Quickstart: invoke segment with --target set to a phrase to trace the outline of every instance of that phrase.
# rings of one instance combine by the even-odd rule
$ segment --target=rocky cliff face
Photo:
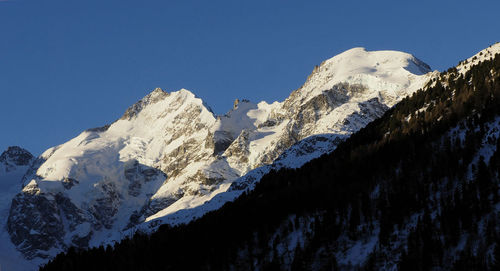
[[[18,193],[22,186],[21,181],[22,177],[30,166],[34,159],[33,155],[25,149],[15,146],[11,146],[0,155],[0,219],[4,224],[4,221],[7,217],[8,211],[10,207],[10,203],[14,194]]]
[[[8,217],[13,197],[22,189],[22,177],[35,159],[31,153],[24,149],[16,146],[11,146],[0,155],[0,265],[4,270],[16,268],[20,270],[34,268],[34,266],[30,267],[22,264],[24,257],[19,253],[11,242],[9,234],[5,231]]]
[[[391,51],[368,52],[361,48],[355,48],[326,61],[315,69],[304,85],[283,102],[255,104],[245,100],[235,102],[234,108],[223,116],[215,116],[201,100],[186,89],[170,93],[157,89],[129,108],[122,118],[108,126],[96,129],[89,129],[70,141],[48,150],[35,160],[23,179],[24,187],[14,198],[9,212],[7,227],[11,240],[28,259],[49,257],[69,246],[87,247],[121,239],[124,235],[138,229],[150,231],[162,223],[183,223],[191,220],[239,195],[243,191],[252,187],[262,174],[274,167],[296,167],[324,153],[332,151],[341,140],[381,115],[390,107],[425,84],[432,75],[428,66],[412,56],[404,53]]]

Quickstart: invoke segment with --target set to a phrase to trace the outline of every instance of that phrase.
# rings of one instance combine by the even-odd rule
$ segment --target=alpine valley
[[[497,150],[500,140],[500,44],[495,44],[441,74],[412,55],[394,51],[367,51],[363,48],[354,48],[325,61],[315,68],[302,87],[294,91],[282,102],[267,103],[236,100],[232,109],[224,116],[216,116],[203,101],[186,89],[168,93],[158,88],[129,108],[119,120],[103,127],[88,129],[68,142],[49,149],[36,159],[23,148],[11,147],[0,156],[1,203],[0,264],[7,270],[28,270],[47,263],[43,270],[305,270],[462,270],[495,270],[500,262],[499,235],[499,160]]]

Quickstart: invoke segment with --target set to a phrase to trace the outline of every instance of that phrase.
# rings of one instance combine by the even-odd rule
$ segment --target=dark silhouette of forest
[[[389,262],[395,263],[399,270],[500,270],[500,230],[499,201],[500,139],[498,135],[500,115],[500,55],[476,65],[463,75],[452,68],[409,97],[342,143],[331,153],[314,160],[297,169],[283,169],[266,174],[252,191],[247,192],[237,199],[189,224],[172,227],[164,224],[156,233],[149,235],[139,233],[112,246],[84,249],[72,248],[56,257],[40,270],[292,270],[340,270],[348,268],[337,256],[341,239],[356,240],[376,235],[377,244],[363,263],[352,268],[362,270],[379,270]],[[278,251],[279,244],[300,227],[306,227],[303,244],[294,248],[292,261],[287,263]]]

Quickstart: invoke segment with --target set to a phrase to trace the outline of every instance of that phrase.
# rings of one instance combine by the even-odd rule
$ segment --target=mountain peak
[[[11,146],[0,155],[0,165],[4,166],[7,172],[11,171],[20,166],[26,166],[30,164],[34,157],[31,153],[24,149],[20,147],[16,146]]]
[[[431,68],[426,64],[412,55],[404,52],[390,50],[368,51],[362,47],[355,47],[331,58],[323,63],[332,66],[336,66],[336,71],[342,70],[345,72],[361,72],[372,73],[381,70],[397,70],[402,68],[404,69],[413,64],[418,66],[419,70],[412,70],[406,69],[407,71],[417,75],[421,75],[430,72]]]
[[[152,92],[148,94],[145,98],[148,97],[152,98],[157,97],[164,97],[168,96],[168,92],[165,91],[158,87],[156,88],[152,91]]]
[[[155,88],[152,92],[147,95],[142,99],[140,100],[142,101],[149,104],[155,103],[160,100],[169,96],[169,93],[164,91],[160,88]]]
[[[177,92],[182,95],[186,96],[190,96],[195,97],[196,95],[192,92],[191,91],[184,88],[183,88],[178,91]]]
[[[121,118],[122,119],[129,119],[129,120],[136,116],[142,109],[148,105],[153,104],[169,96],[169,93],[168,93],[164,91],[160,88],[155,88],[152,92],[147,95],[136,103],[129,107]]]
[[[404,52],[386,50],[384,51],[368,51],[362,47],[357,47],[339,54],[325,61],[315,68],[305,83],[297,92],[294,98],[301,102],[305,102],[321,94],[325,91],[332,90],[335,86],[340,84],[358,86],[362,86],[370,90],[371,94],[375,94],[379,93],[383,96],[395,101],[402,97],[412,93],[422,86],[422,81],[428,81],[428,73],[432,71],[429,66],[412,55]]]
[[[366,48],[362,47],[354,47],[352,48],[347,50],[337,55],[338,56],[344,55],[345,56],[352,54],[366,53],[367,52]]]
[[[235,99],[234,103],[233,104],[233,109],[237,109],[239,104],[242,103],[249,103],[251,102],[247,99]]]

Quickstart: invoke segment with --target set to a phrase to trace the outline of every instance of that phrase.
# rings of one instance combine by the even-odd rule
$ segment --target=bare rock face
[[[34,183],[25,187],[22,193],[16,195],[12,202],[7,225],[10,236],[12,241],[25,256],[26,258],[31,259],[38,257],[44,258],[49,256],[44,251],[59,247],[65,234],[61,218],[59,214],[55,198],[42,193]]]
[[[410,65],[417,71],[428,71],[428,67],[407,54],[396,52],[370,52],[357,48],[326,61],[316,68],[302,87],[294,92],[283,102],[253,104],[247,100],[236,100],[232,109],[224,116],[217,116],[195,95],[186,90],[167,93],[158,88],[127,109],[122,118],[105,127],[87,130],[70,141],[48,150],[35,160],[27,155],[15,160],[22,164],[29,160],[31,165],[22,182],[25,188],[13,198],[7,224],[7,228],[12,241],[26,258],[49,257],[70,246],[84,247],[119,240],[121,232],[131,233],[137,230],[153,230],[161,223],[184,223],[237,197],[245,189],[250,189],[269,168],[295,167],[331,151],[344,139],[384,113],[388,108],[426,83],[430,76],[410,73],[406,68]]]
[[[130,196],[136,197],[140,195],[142,190],[142,185],[148,183],[153,180],[157,178],[166,179],[167,175],[163,172],[159,170],[142,165],[136,160],[130,160],[124,167],[124,174],[125,178],[129,181],[128,192]]]

